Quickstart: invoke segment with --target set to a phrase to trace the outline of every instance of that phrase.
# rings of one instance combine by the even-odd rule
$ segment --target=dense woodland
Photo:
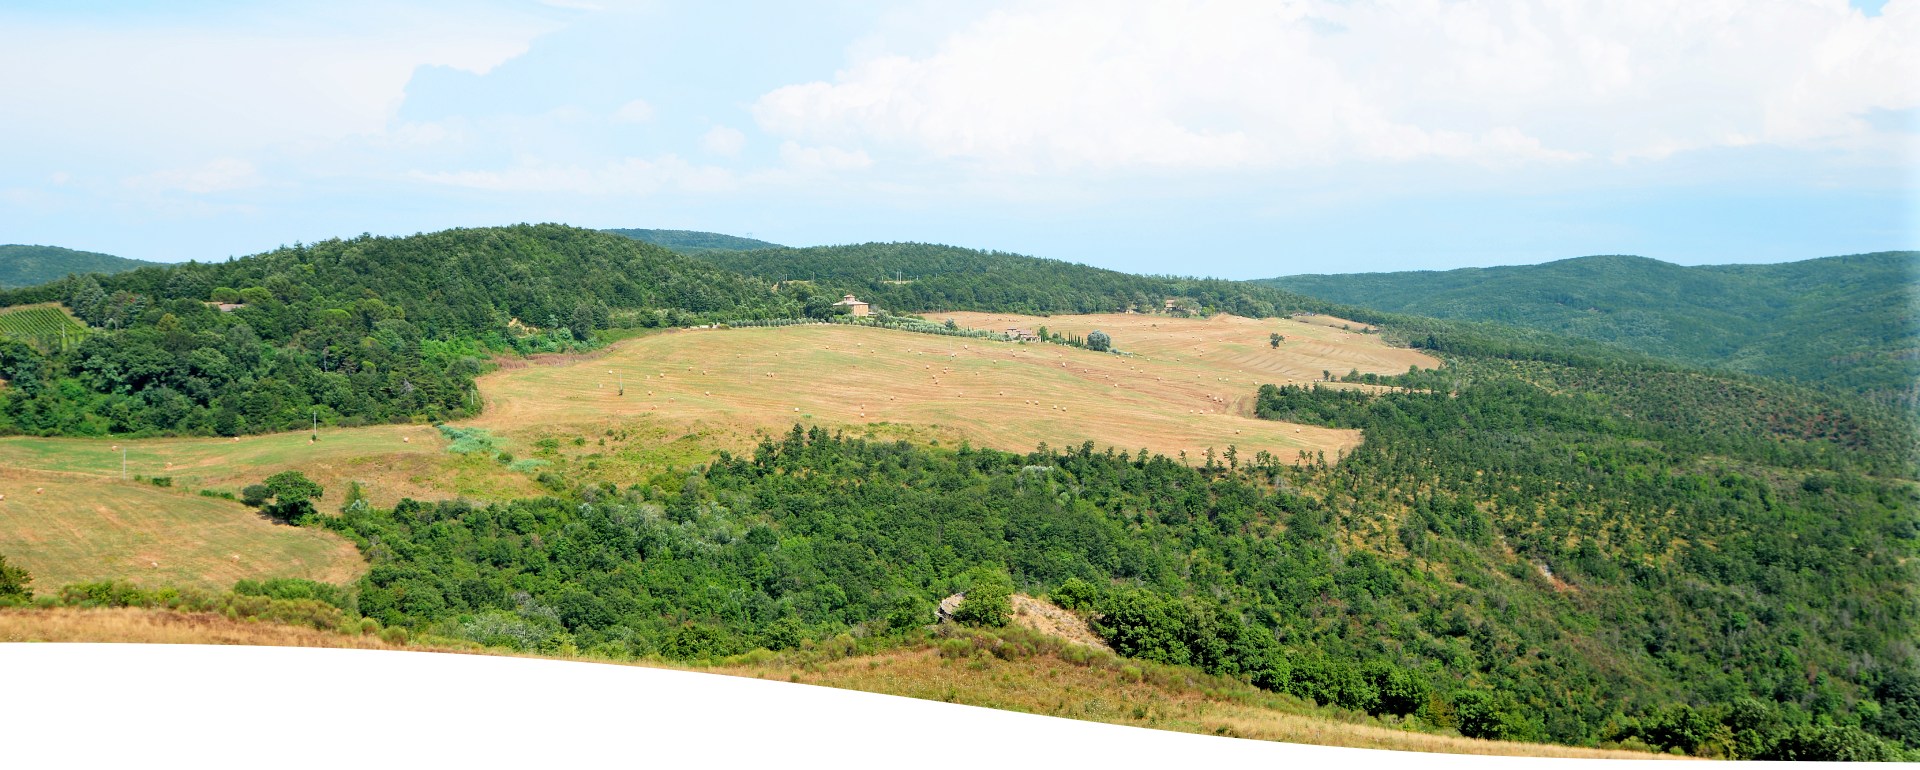
[[[402,238],[363,237],[296,246],[222,263],[195,263],[76,278],[0,294],[0,307],[55,299],[96,330],[82,341],[64,346],[0,339],[0,377],[11,384],[0,392],[0,432],[46,435],[154,434],[232,435],[298,428],[313,420],[342,425],[416,418],[442,419],[471,414],[478,407],[472,381],[493,354],[560,350],[583,344],[600,328],[684,325],[712,319],[792,317],[800,306],[760,283],[628,238],[554,225],[448,231]],[[225,313],[215,303],[240,305]]]
[[[623,229],[610,229],[605,232],[660,246],[684,254],[698,254],[713,251],[738,251],[775,248],[783,248],[781,245],[756,239],[709,232],[677,230],[627,228]]]
[[[1132,275],[1058,260],[921,243],[871,243],[854,245],[701,253],[700,258],[725,268],[777,282],[804,281],[824,295],[854,294],[882,308],[904,312],[966,309],[993,312],[1055,314],[1158,311],[1171,298],[1185,311],[1197,313],[1225,312],[1250,317],[1282,316],[1299,311],[1326,311],[1334,305],[1271,288],[1237,281]]]
[[[1674,360],[1797,381],[1863,394],[1882,403],[1920,411],[1920,273],[1920,252],[1884,252],[1774,264],[1682,267],[1639,256],[1592,256],[1537,265],[1419,272],[1292,276],[1259,282],[1338,302],[1425,317],[1489,321],[1604,342]]]
[[[317,487],[281,473],[241,495],[276,518],[333,529],[357,542],[372,568],[355,587],[247,586],[403,628],[509,648],[692,660],[817,643],[841,635],[908,638],[932,620],[935,601],[996,574],[1083,613],[1121,654],[1241,677],[1262,688],[1466,735],[1589,744],[1627,740],[1714,757],[1891,759],[1920,744],[1920,593],[1916,434],[1907,409],[1753,376],[1717,373],[1542,331],[1339,307],[1244,283],[1134,276],[1012,255],[910,244],[703,253],[699,261],[612,234],[554,226],[523,226],[301,245],[243,259],[81,278],[0,294],[0,306],[60,300],[95,331],[69,346],[0,341],[0,431],[48,434],[235,433],[334,423],[471,414],[473,377],[492,355],[583,346],[601,328],[824,317],[847,291],[893,309],[1098,313],[1180,300],[1193,310],[1265,315],[1333,309],[1446,359],[1442,370],[1340,377],[1373,388],[1261,388],[1260,416],[1363,430],[1364,442],[1352,454],[1289,463],[1223,446],[1201,457],[1170,458],[1087,446],[1020,453],[862,441],[800,426],[744,455],[598,487],[543,475],[552,496],[482,506],[456,500],[375,508],[353,494],[341,511],[313,510]],[[115,602],[121,588],[70,590],[76,602]]]

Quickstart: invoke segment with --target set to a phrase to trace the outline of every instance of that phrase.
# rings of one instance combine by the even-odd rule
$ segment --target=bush
[[[5,556],[0,556],[0,599],[26,599],[31,598],[31,576],[25,569],[10,565],[6,561]]]
[[[1098,586],[1077,577],[1066,579],[1050,598],[1056,605],[1068,610],[1081,611],[1093,610],[1104,598],[1104,594]]]
[[[1763,760],[1808,761],[1861,761],[1882,762],[1901,761],[1906,759],[1905,753],[1895,746],[1857,727],[1829,725],[1812,725],[1797,728],[1783,735],[1756,758]]]
[[[993,627],[1006,626],[1012,614],[1011,601],[1013,586],[1011,579],[1004,570],[984,568],[978,568],[969,573],[971,581],[963,600],[954,613],[955,620],[964,624]]]
[[[1527,740],[1533,733],[1532,727],[1511,702],[1506,700],[1496,700],[1493,696],[1479,690],[1469,690],[1456,693],[1454,705],[1459,732],[1466,737],[1496,740]]]

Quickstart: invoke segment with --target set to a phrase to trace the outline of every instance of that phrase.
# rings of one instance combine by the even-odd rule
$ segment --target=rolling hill
[[[1366,310],[1245,283],[1116,273],[1064,262],[919,243],[705,252],[696,259],[614,234],[543,224],[325,242],[217,264],[143,269],[0,293],[0,308],[58,301],[94,331],[70,349],[0,339],[0,428],[9,506],[63,505],[40,520],[0,516],[0,545],[53,580],[142,580],[118,536],[146,528],[170,582],[309,575],[336,585],[283,579],[217,605],[321,613],[330,624],[532,653],[700,663],[816,651],[829,662],[893,647],[925,650],[947,693],[1030,670],[1039,648],[1016,634],[974,643],[930,629],[938,601],[984,585],[1004,585],[1083,614],[1134,681],[1163,669],[1189,689],[1210,679],[1409,732],[1750,758],[1899,758],[1920,741],[1915,437],[1897,413],[1849,394],[1669,361],[1614,345],[1517,325]],[[339,572],[299,554],[237,566],[229,549],[255,537],[310,529],[353,544],[366,569]],[[325,484],[314,511],[262,530],[244,487],[285,469]],[[957,326],[817,323],[841,292]],[[959,325],[1111,334],[1117,353],[967,336]],[[71,606],[163,606],[170,595],[101,585],[33,588]],[[94,537],[89,557],[59,556],[52,528],[70,519]],[[1695,324],[1706,330],[1747,324],[1734,301]],[[1781,310],[1778,316],[1830,331],[1832,318]],[[340,541],[284,540],[283,554]],[[220,544],[186,535],[232,525]],[[1647,266],[1600,261],[1601,277]],[[169,485],[120,479],[122,465]]]
[[[603,231],[659,246],[684,254],[698,254],[716,251],[741,251],[784,247],[778,244],[750,238],[701,231],[626,228]]]
[[[0,292],[0,308],[58,300],[95,331],[74,350],[47,354],[0,338],[0,378],[21,383],[0,412],[0,431],[46,435],[98,435],[106,433],[241,434],[294,428],[312,422],[357,424],[459,416],[476,410],[471,379],[495,353],[557,352],[582,348],[595,329],[693,325],[708,319],[791,317],[798,308],[758,282],[662,248],[607,233],[555,225],[449,230],[401,238],[362,237],[293,247],[224,262],[152,267]]]
[[[86,273],[115,273],[160,264],[98,253],[73,250],[59,247],[34,245],[0,245],[0,289],[16,288],[52,282],[71,274]]]
[[[1437,318],[1488,321],[1605,342],[1674,360],[1854,391],[1885,403],[1920,406],[1920,252],[1883,252],[1776,264],[1685,267],[1634,256],[1591,256],[1536,265],[1425,272],[1289,276],[1259,282],[1340,303]]]

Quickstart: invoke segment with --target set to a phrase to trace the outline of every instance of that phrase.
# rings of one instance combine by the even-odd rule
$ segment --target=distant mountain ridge
[[[160,264],[99,253],[68,249],[54,246],[32,245],[0,245],[0,289],[25,287],[51,282],[75,273],[115,273]]]
[[[1339,275],[1299,275],[1256,281],[1330,301],[1446,319],[1488,321],[1611,343],[1662,357],[1856,391],[1882,401],[1920,404],[1920,288],[1920,252],[1898,251],[1832,257],[1779,264],[1680,266],[1638,256],[1613,255],[1584,257],[1534,265],[1450,270]]]
[[[807,281],[813,291],[835,297],[850,292],[885,309],[913,313],[947,310],[968,310],[1041,314],[1152,311],[1171,299],[1193,309],[1205,308],[1252,317],[1274,316],[1300,311],[1326,312],[1334,305],[1271,287],[1221,279],[1135,275],[1061,260],[935,244],[906,242],[872,243],[848,245],[707,252],[696,256],[720,267],[777,283]]]
[[[698,254],[715,251],[741,251],[785,247],[779,244],[750,238],[702,231],[627,228],[603,230],[607,232],[659,246],[684,254]]]

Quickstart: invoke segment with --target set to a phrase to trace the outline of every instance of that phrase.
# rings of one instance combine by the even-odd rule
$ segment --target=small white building
[[[843,300],[834,304],[837,306],[844,306],[848,307],[850,315],[857,316],[867,316],[871,314],[870,304],[859,300],[852,293],[844,296]]]

